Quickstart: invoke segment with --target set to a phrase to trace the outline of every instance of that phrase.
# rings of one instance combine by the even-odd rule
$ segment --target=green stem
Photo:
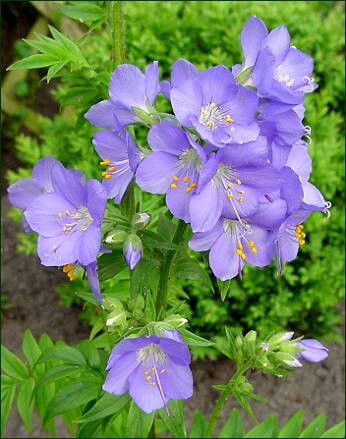
[[[109,13],[111,25],[112,39],[112,45],[113,49],[112,54],[112,60],[111,65],[113,71],[116,66],[125,62],[125,31],[124,8],[124,1],[109,1]]]
[[[166,305],[168,290],[169,275],[174,256],[175,256],[176,250],[168,250],[166,256],[166,257],[162,265],[161,273],[158,290],[156,301],[156,309],[157,317],[158,319],[161,311]],[[187,225],[183,220],[179,220],[179,222],[172,241],[176,245],[181,239],[186,229]]]
[[[244,374],[246,370],[250,367],[247,363],[242,367],[238,368],[233,376],[228,383],[229,389],[223,391],[219,397],[215,405],[209,421],[208,427],[206,433],[206,437],[211,437],[217,424],[217,422],[221,414],[223,407],[229,396],[232,392],[232,385],[240,376]]]

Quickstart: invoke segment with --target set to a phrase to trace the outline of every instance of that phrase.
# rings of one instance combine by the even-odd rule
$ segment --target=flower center
[[[257,254],[258,250],[253,239],[249,240],[246,237],[246,235],[251,233],[251,228],[246,220],[242,219],[240,221],[228,219],[224,219],[223,226],[223,230],[232,240],[237,242],[236,246],[234,250],[237,255],[244,261],[246,260],[246,255],[243,250],[245,245],[247,245],[252,253]]]
[[[199,118],[199,122],[203,125],[207,126],[211,130],[213,131],[217,129],[218,125],[222,125],[226,123],[232,123],[233,121],[230,115],[224,113],[221,107],[214,102],[209,103],[202,106]]]
[[[123,174],[128,169],[129,161],[128,159],[120,160],[116,162],[112,162],[112,161],[108,159],[104,159],[104,160],[100,162],[100,166],[106,166],[106,170],[101,173],[102,177],[106,179],[110,179],[114,176]]]
[[[146,365],[153,364],[161,364],[165,362],[167,358],[166,354],[165,353],[160,347],[153,343],[150,344],[142,348],[138,351],[138,357],[139,361]]]
[[[76,229],[79,231],[83,231],[87,230],[90,225],[92,224],[93,220],[87,208],[83,206],[72,213],[66,209],[64,213],[60,212],[57,214],[59,220],[62,220],[62,232],[71,232]]]

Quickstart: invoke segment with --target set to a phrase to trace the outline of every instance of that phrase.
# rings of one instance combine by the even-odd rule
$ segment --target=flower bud
[[[124,249],[124,255],[128,265],[130,269],[134,269],[137,264],[141,258],[142,254],[142,250],[143,248],[142,243],[139,237],[135,234],[130,234],[125,241],[123,251]]]
[[[123,230],[118,230],[116,229],[107,234],[105,241],[108,244],[117,245],[121,245],[125,241],[127,234],[127,232]]]
[[[113,312],[109,315],[109,316],[106,322],[106,326],[117,326],[125,324],[126,320],[126,313],[124,310],[119,312],[118,310]]]
[[[165,318],[164,321],[170,324],[175,328],[178,328],[186,324],[188,321],[187,319],[177,314],[173,314]]]
[[[303,339],[297,343],[297,347],[304,349],[304,350],[296,354],[297,359],[302,360],[309,362],[318,362],[322,361],[328,357],[328,352],[329,352],[328,348],[324,347],[320,342],[314,339]]]
[[[256,341],[257,335],[256,331],[252,330],[250,331],[245,335],[244,340],[248,342],[252,343]]]
[[[149,224],[151,220],[151,216],[148,213],[144,212],[142,213],[136,213],[133,215],[132,222],[132,228],[135,230],[140,230],[146,228],[148,224]]]
[[[138,118],[139,119],[146,124],[152,125],[160,122],[160,118],[158,116],[152,115],[148,113],[144,110],[138,107],[134,106],[132,106],[131,109],[133,112]]]
[[[243,344],[243,339],[242,337],[238,335],[235,339],[235,344],[237,347],[241,347]]]
[[[281,343],[286,340],[290,340],[292,337],[294,333],[295,332],[284,332],[286,333],[281,332],[274,335],[268,340],[269,345],[273,346],[277,346]]]

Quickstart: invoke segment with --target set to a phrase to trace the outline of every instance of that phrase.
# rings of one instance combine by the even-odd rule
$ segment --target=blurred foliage
[[[168,79],[173,62],[178,58],[187,58],[201,69],[217,64],[224,64],[229,67],[241,61],[240,31],[249,16],[255,14],[266,22],[269,30],[281,24],[286,24],[292,38],[292,44],[315,58],[314,77],[320,88],[306,98],[306,123],[312,127],[312,142],[309,149],[313,159],[312,181],[333,205],[329,219],[315,212],[306,223],[307,241],[295,262],[287,264],[283,276],[279,277],[274,266],[264,269],[245,267],[243,279],[232,280],[226,300],[222,303],[219,295],[211,292],[209,287],[190,281],[175,285],[171,292],[171,302],[177,295],[191,297],[184,310],[195,332],[210,339],[222,338],[224,325],[245,329],[255,329],[264,334],[283,327],[309,337],[338,337],[335,328],[340,319],[337,306],[343,296],[344,276],[344,231],[343,170],[344,150],[343,146],[344,56],[344,3],[326,1],[274,2],[252,1],[207,1],[137,2],[126,2],[126,28],[127,62],[143,67],[154,60],[159,59],[162,79]],[[39,141],[22,133],[15,138],[16,154],[23,164],[21,168],[9,171],[7,175],[9,183],[30,175],[32,167],[40,157],[49,154],[58,158],[68,167],[75,167],[84,171],[87,177],[99,177],[98,157],[91,146],[91,137],[96,130],[82,117],[89,106],[107,96],[111,47],[110,35],[97,25],[97,16],[92,28],[78,43],[86,60],[94,70],[92,74],[83,70],[64,75],[62,70],[59,84],[53,91],[53,95],[63,111],[52,119],[41,117],[42,134]],[[67,283],[60,287],[63,302],[68,305],[79,299],[73,294],[78,289],[88,289],[84,280],[79,283]],[[121,272],[114,278],[104,282],[103,289],[123,292],[128,289],[128,277]],[[34,250],[34,236],[21,234],[19,249],[27,253]],[[87,305],[82,318],[93,323],[97,317]],[[169,110],[169,102],[160,96],[157,105],[161,111]],[[212,354],[207,346],[199,350],[199,356]],[[13,208],[11,216],[20,220],[20,213]],[[143,193],[143,200],[148,203],[153,196]],[[99,88],[92,85],[96,74],[99,79]],[[144,134],[139,133],[140,144],[146,141]],[[163,205],[162,198],[158,197],[158,203]]]

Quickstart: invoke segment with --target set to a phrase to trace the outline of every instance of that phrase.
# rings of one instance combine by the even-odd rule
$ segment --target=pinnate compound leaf
[[[42,68],[50,66],[59,63],[60,59],[53,55],[43,54],[36,54],[18,61],[10,66],[7,70],[31,69]]]
[[[341,422],[332,427],[325,432],[321,437],[322,438],[344,438],[345,436],[345,421],[341,421]]]
[[[303,410],[299,410],[291,417],[283,427],[279,433],[278,437],[281,438],[297,438],[301,432],[302,431],[304,415],[304,411]]]
[[[28,370],[20,359],[5,347],[1,345],[1,367],[4,372],[17,380],[21,381],[29,377]]]
[[[51,383],[54,383],[60,379],[73,376],[83,371],[80,366],[76,365],[61,365],[54,368],[48,370],[44,376],[37,382],[37,386],[38,388],[44,385],[47,385]]]
[[[16,385],[11,385],[1,391],[1,437],[4,437],[4,431],[10,414],[16,389]]]
[[[22,346],[22,350],[24,355],[27,360],[30,367],[31,369],[34,366],[41,354],[41,350],[37,342],[29,329],[25,329],[23,339]]]
[[[26,429],[30,432],[32,431],[32,417],[34,405],[33,394],[35,383],[33,378],[29,378],[23,382],[20,386],[16,402],[17,409],[22,419],[24,425]]]
[[[247,438],[273,438],[277,437],[278,430],[277,419],[273,416],[269,416],[267,419],[249,431],[245,436]]]
[[[194,261],[189,258],[180,258],[177,263],[175,274],[178,278],[193,280],[199,281],[207,286],[211,289],[213,289],[211,281],[208,274],[206,270],[200,266],[197,262]]]
[[[226,422],[222,428],[218,437],[221,438],[242,438],[244,434],[243,425],[239,412],[237,409],[233,409],[229,417]]]
[[[96,399],[101,387],[101,381],[97,382],[93,381],[80,380],[68,384],[64,387],[54,396],[50,402],[45,415],[44,422],[58,415],[81,406],[94,399]]]
[[[40,358],[39,362],[45,362],[49,360],[61,360],[68,364],[83,366],[87,366],[87,362],[85,358],[80,351],[72,347],[68,346],[53,346],[45,351]]]
[[[324,430],[326,422],[326,416],[324,413],[320,413],[311,423],[309,423],[299,437],[302,438],[319,438],[322,434]]]
[[[198,410],[197,409],[194,413],[189,437],[192,438],[204,438],[208,424],[208,423],[204,415]]]
[[[105,392],[92,408],[81,417],[75,421],[81,423],[92,422],[97,420],[102,419],[110,415],[119,414],[126,405],[130,401],[130,397],[127,393],[120,396],[113,395]]]

